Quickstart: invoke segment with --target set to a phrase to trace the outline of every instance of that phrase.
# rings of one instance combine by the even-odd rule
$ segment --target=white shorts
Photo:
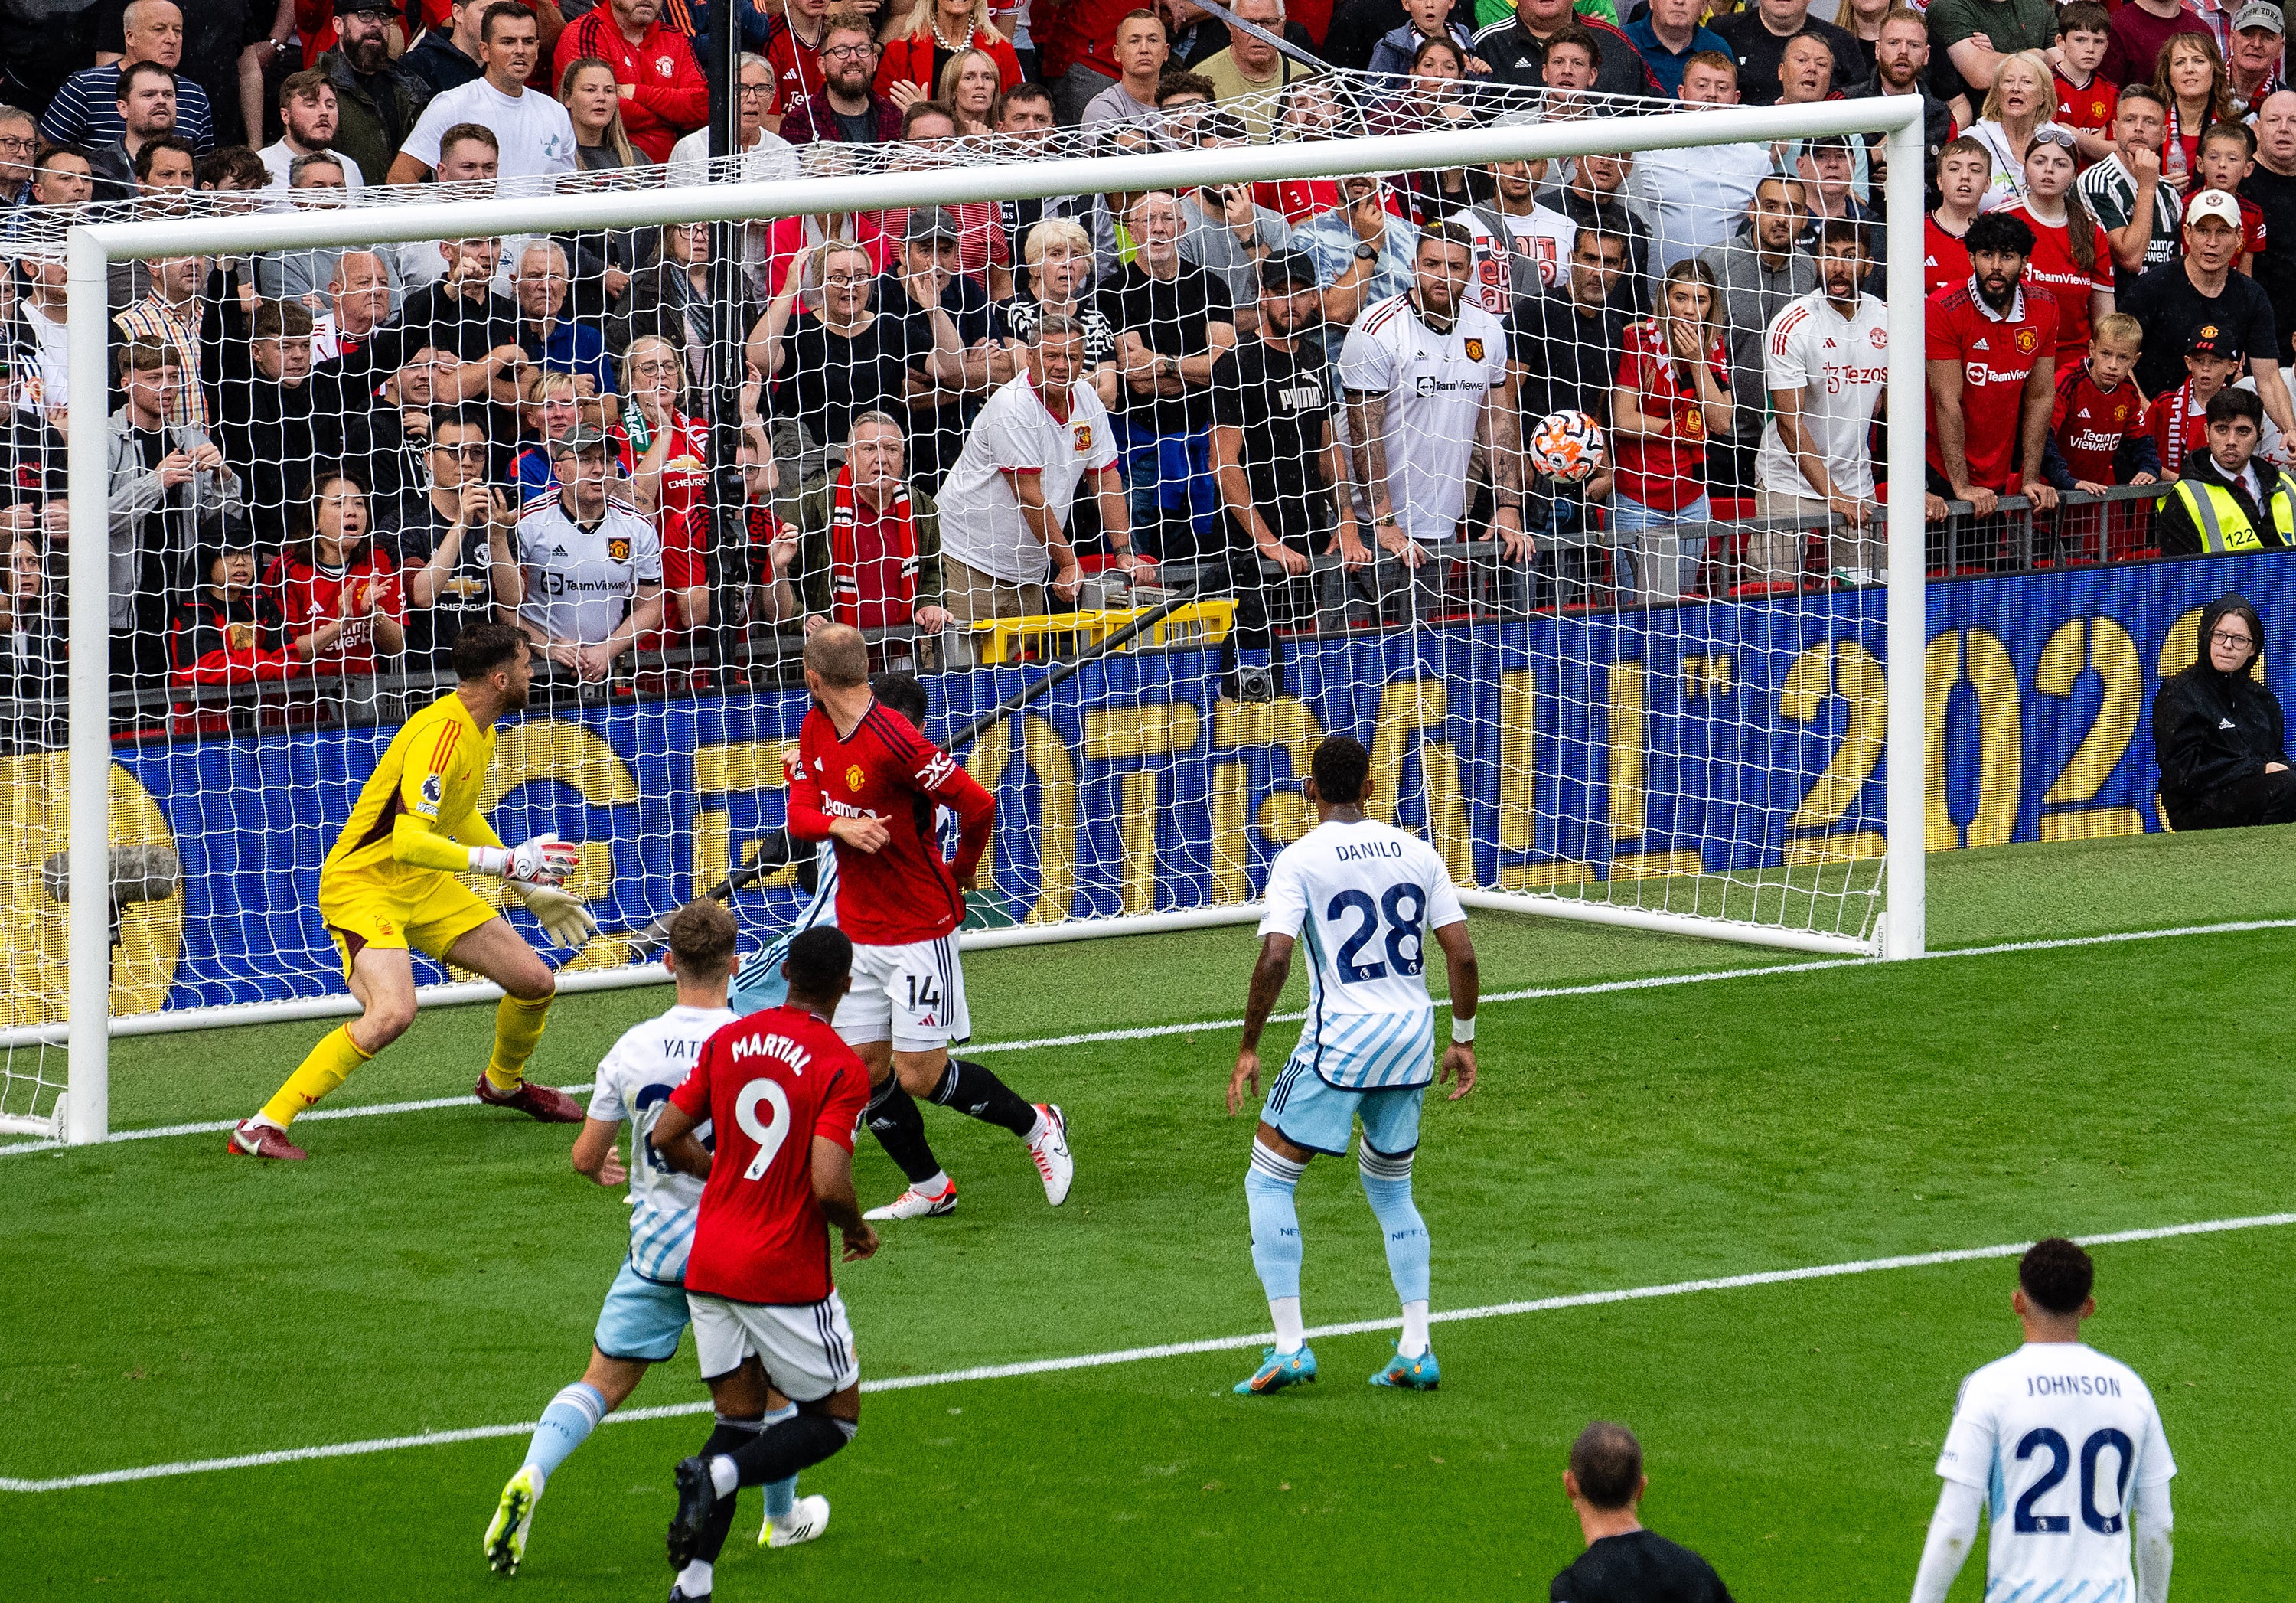
[[[896,1051],[926,1052],[967,1040],[972,1032],[955,933],[932,941],[893,946],[856,944],[853,949],[852,989],[839,1005],[832,1023],[839,1035],[852,1046],[890,1040]]]
[[[753,1353],[759,1359],[773,1386],[796,1402],[817,1402],[857,1383],[859,1376],[853,1336],[840,1296],[834,1291],[821,1303],[787,1305],[742,1303],[697,1293],[687,1294],[700,1368],[705,1381],[730,1374]]]

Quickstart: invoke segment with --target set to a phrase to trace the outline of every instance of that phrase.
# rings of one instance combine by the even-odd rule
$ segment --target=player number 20
[[[1366,892],[1350,888],[1333,896],[1324,916],[1335,922],[1352,913],[1360,920],[1337,951],[1337,965],[1343,983],[1379,980],[1391,972],[1405,977],[1423,973],[1424,957],[1421,927],[1425,901],[1420,887],[1405,882],[1389,887],[1376,905]],[[1358,959],[1384,922],[1387,962],[1359,963]]]
[[[2119,1429],[2108,1427],[2089,1434],[2079,1451],[2079,1513],[2084,1525],[2099,1534],[2115,1534],[2124,1527],[2122,1513],[2136,1455],[2130,1439]],[[2056,1430],[2043,1426],[2028,1432],[2016,1445],[2015,1457],[2022,1462],[2045,1451],[2052,1459],[2048,1469],[2018,1499],[2014,1509],[2014,1531],[2031,1533],[2068,1533],[2070,1528],[2070,1516],[2035,1514],[2034,1504],[2067,1477],[2074,1459],[2066,1439]],[[2096,1495],[2100,1457],[2109,1448],[2116,1457],[2115,1513],[2106,1514],[2098,1510]]]

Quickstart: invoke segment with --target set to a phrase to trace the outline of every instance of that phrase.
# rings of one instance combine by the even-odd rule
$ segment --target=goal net
[[[1249,919],[1270,857],[1315,823],[1303,785],[1318,740],[1352,735],[1371,752],[1370,811],[1431,839],[1476,903],[1826,950],[1919,949],[1919,764],[1884,760],[1921,741],[1917,276],[1904,274],[1921,172],[1882,101],[1742,110],[1461,84],[1434,63],[1408,81],[1332,74],[1239,102],[1180,95],[1152,120],[1065,130],[928,115],[902,144],[760,148],[708,169],[348,191],[324,159],[299,162],[289,188],[173,193],[19,226],[20,340],[7,350],[14,493],[2,1122],[101,1137],[109,1036],[350,1011],[316,881],[367,777],[406,716],[453,686],[453,644],[479,623],[511,622],[532,641],[533,697],[499,732],[487,802],[504,839],[552,830],[583,843],[573,881],[603,933],[553,958],[573,989],[652,980],[651,926],[691,896],[724,894],[762,941],[809,895],[812,848],[786,837],[783,766],[805,710],[803,641],[829,622],[859,627],[877,669],[920,675],[937,739],[997,795],[999,817],[968,941],[993,944]],[[433,1000],[482,993],[444,961],[417,956]]]

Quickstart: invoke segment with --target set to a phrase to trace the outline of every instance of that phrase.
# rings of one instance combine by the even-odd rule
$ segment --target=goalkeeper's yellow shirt
[[[495,743],[494,729],[479,729],[460,695],[451,691],[407,720],[386,750],[321,869],[322,892],[364,884],[401,899],[468,869],[468,847],[502,845],[480,810]]]

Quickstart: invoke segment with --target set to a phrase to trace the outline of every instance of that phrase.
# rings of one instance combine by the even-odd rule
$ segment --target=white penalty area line
[[[1525,1300],[1431,1313],[1431,1323],[1462,1322],[2020,1256],[2033,1244],[2021,1242],[1886,1257]],[[134,1467],[45,1479],[0,1477],[0,1492],[33,1493],[67,1491],[216,1472],[251,1468],[531,1434],[538,1421],[518,1422]],[[1263,1348],[1275,1339],[1270,1332],[1259,1333],[864,1381],[863,1393],[882,1393],[1112,1367],[1179,1357]],[[2136,1243],[2296,1225],[2296,1213],[2284,1213],[2087,1235],[2075,1238],[2087,1247]],[[712,1404],[700,1402],[621,1410],[607,1416],[608,1425],[708,1414]],[[1318,1326],[1304,1333],[1310,1340],[1399,1328],[1399,1317]]]
[[[1830,958],[1496,992],[1482,996],[1479,1006],[1601,995],[1885,965],[1890,960],[1874,956]],[[1929,952],[1919,961],[1941,961],[2233,933],[2296,929],[2296,918],[2228,922],[2095,935],[2020,941]],[[973,1056],[1173,1037],[1242,1029],[1244,1020],[1238,1017],[968,1045],[963,1050]],[[463,1096],[315,1110],[299,1116],[299,1121],[357,1118],[479,1106],[475,1097]],[[234,1129],[236,1122],[226,1120],[115,1130],[106,1139],[111,1142],[223,1132]],[[31,1140],[0,1147],[0,1156],[66,1150],[69,1144],[53,1140]],[[1304,1011],[1271,1015],[1270,1023],[1297,1023],[1306,1019]],[[560,1087],[570,1095],[586,1095],[589,1085]]]

